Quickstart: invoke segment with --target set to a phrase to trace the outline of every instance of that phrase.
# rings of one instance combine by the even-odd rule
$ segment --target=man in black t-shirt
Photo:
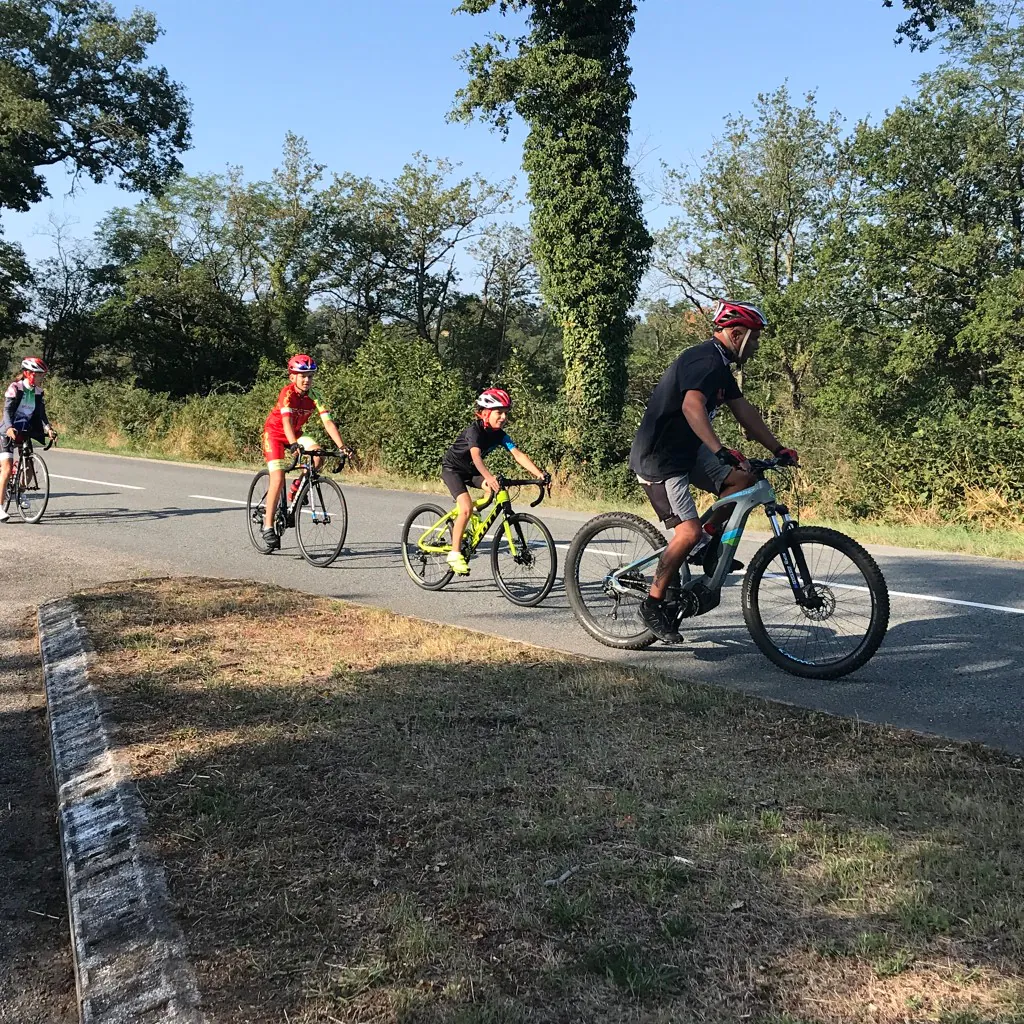
[[[680,642],[673,614],[664,602],[665,590],[688,555],[703,541],[709,548],[705,572],[712,573],[719,545],[709,543],[728,515],[727,509],[716,514],[703,530],[689,487],[691,483],[721,498],[756,483],[750,467],[740,452],[723,446],[711,423],[719,406],[726,404],[749,436],[776,454],[797,462],[796,451],[782,447],[757,410],[742,396],[729,364],[744,365],[757,351],[760,334],[768,322],[754,305],[719,300],[712,315],[715,331],[712,339],[684,351],[664,373],[651,396],[631,449],[629,464],[647,494],[660,520],[674,532],[658,564],[649,595],[639,607],[643,622],[664,642]]]

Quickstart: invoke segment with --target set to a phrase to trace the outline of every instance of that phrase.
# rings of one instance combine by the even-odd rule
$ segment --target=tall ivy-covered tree
[[[5,0],[0,5],[0,208],[24,210],[47,194],[43,170],[59,163],[98,182],[114,174],[129,190],[154,191],[182,170],[177,155],[190,145],[190,109],[181,86],[171,80],[165,68],[146,64],[147,52],[161,32],[153,14],[139,10],[121,20],[111,4],[97,0]]]
[[[452,116],[466,121],[476,115],[505,132],[515,112],[529,125],[523,158],[532,206],[531,223],[542,293],[562,326],[569,445],[581,460],[599,462],[611,455],[611,431],[620,416],[626,388],[626,366],[633,308],[652,242],[643,220],[640,197],[627,162],[630,108],[635,95],[631,82],[627,48],[634,27],[636,6],[633,0],[465,0],[456,10],[477,15],[497,6],[502,13],[524,12],[528,33],[512,41],[498,34],[462,55],[470,82],[458,95]]]

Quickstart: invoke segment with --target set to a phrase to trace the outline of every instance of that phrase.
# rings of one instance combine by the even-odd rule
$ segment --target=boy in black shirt
[[[723,447],[711,423],[719,406],[726,403],[749,437],[795,464],[798,453],[781,445],[756,409],[743,396],[730,370],[730,362],[742,366],[757,352],[760,334],[768,322],[755,306],[719,300],[711,317],[716,329],[712,339],[684,351],[663,374],[650,399],[631,449],[629,464],[665,526],[674,532],[658,563],[650,593],[639,608],[643,621],[661,641],[680,642],[673,615],[664,603],[665,590],[687,556],[703,541],[706,545],[729,513],[725,508],[705,528],[708,532],[703,539],[697,510],[689,489],[691,483],[721,498],[756,483],[741,452]],[[713,572],[713,563],[704,569]]]
[[[505,390],[489,387],[479,395],[476,402],[476,418],[472,424],[461,432],[442,459],[442,478],[459,507],[452,529],[452,549],[447,558],[448,565],[458,575],[468,574],[469,568],[461,549],[463,532],[472,510],[472,500],[468,492],[468,486],[483,487],[485,492],[496,493],[499,489],[497,481],[482,459],[498,447],[505,447],[518,464],[538,478],[547,477],[526,454],[521,451],[503,429],[511,406],[511,398]]]

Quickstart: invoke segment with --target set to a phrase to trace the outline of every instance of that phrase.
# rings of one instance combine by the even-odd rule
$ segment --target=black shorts
[[[666,528],[672,529],[684,522],[699,518],[696,505],[690,492],[691,484],[718,497],[732,467],[718,461],[706,446],[701,445],[694,467],[686,474],[678,474],[661,481],[647,481],[639,477],[638,481],[645,492],[656,514]]]
[[[466,476],[460,471],[442,467],[442,479],[455,501],[462,493],[468,493],[469,485],[478,488],[483,487],[483,478],[479,475]]]
[[[0,436],[0,458],[12,459],[17,452],[19,444],[26,439],[29,435],[23,432],[18,432],[17,439],[10,439],[5,432]],[[32,440],[40,444],[46,443],[44,437],[33,437]]]

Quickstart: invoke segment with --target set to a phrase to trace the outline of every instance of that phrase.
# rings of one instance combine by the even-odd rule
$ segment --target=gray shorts
[[[661,481],[648,481],[637,476],[638,480],[648,497],[658,517],[667,528],[671,529],[683,522],[700,518],[690,490],[691,484],[717,496],[733,467],[720,462],[705,444],[700,446],[694,467],[689,473],[670,477]]]

